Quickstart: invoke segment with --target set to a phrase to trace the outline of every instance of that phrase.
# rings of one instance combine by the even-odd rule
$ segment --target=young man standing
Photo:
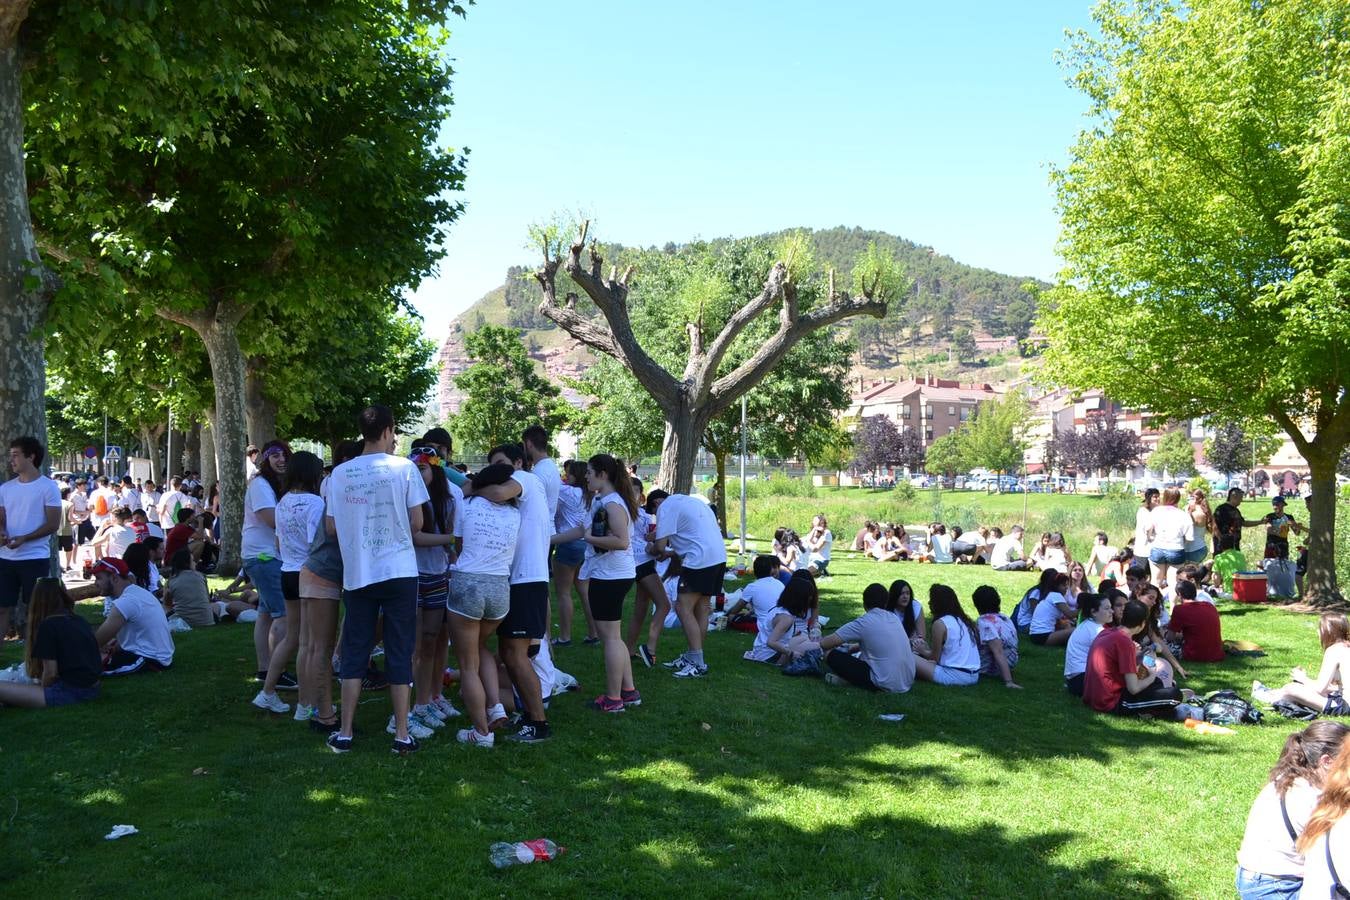
[[[483,488],[477,493],[496,503],[518,498],[521,517],[510,575],[510,603],[508,612],[498,629],[500,655],[525,708],[519,729],[509,739],[525,743],[533,743],[551,738],[551,730],[543,703],[542,688],[530,658],[539,651],[536,642],[546,639],[549,601],[548,555],[553,528],[553,516],[549,513],[544,485],[534,473],[523,470],[524,448],[519,444],[495,447],[489,454],[488,464],[510,464],[515,470],[510,482]]]
[[[90,519],[90,499],[87,479],[77,478],[75,484],[75,488],[71,495],[71,521],[74,528],[75,545],[79,546],[86,543],[94,537],[95,529]],[[70,565],[74,568],[74,556]]]
[[[107,617],[94,636],[102,649],[115,639],[117,645],[105,666],[104,675],[117,676],[168,669],[172,665],[175,647],[162,604],[147,590],[137,585],[125,562],[120,559],[106,558],[96,563],[93,570],[95,582],[100,594],[113,600]]]
[[[679,617],[689,647],[681,656],[663,665],[674,670],[677,678],[702,678],[708,671],[702,650],[710,613],[710,597],[722,592],[727,558],[723,537],[714,512],[708,504],[686,494],[670,494],[658,508],[654,542],[657,555],[673,553],[683,561],[678,586]]]
[[[129,475],[122,478],[122,493],[121,497],[122,503],[134,513],[137,509],[143,509],[143,499],[141,493],[136,487],[133,479]]]
[[[45,456],[45,449],[34,437],[24,436],[11,441],[9,453],[9,466],[13,477],[0,485],[0,642],[6,636],[12,620],[22,638],[28,601],[37,580],[48,574],[51,565],[50,536],[59,530],[62,509],[61,492],[55,481],[41,474],[39,467]]]
[[[174,476],[170,481],[170,487],[162,496],[158,504],[160,526],[166,533],[177,524],[177,515],[180,509],[191,507],[188,497],[181,492],[182,481],[180,477]]]
[[[1231,536],[1234,540],[1233,547],[1240,550],[1242,530],[1245,527],[1253,527],[1264,524],[1264,520],[1245,520],[1239,509],[1246,493],[1240,488],[1232,488],[1227,493],[1226,502],[1215,507],[1214,512],[1215,533],[1214,538],[1214,553],[1216,557],[1222,551],[1220,544],[1224,536]]]
[[[343,561],[343,601],[347,612],[341,638],[341,726],[328,739],[328,746],[337,754],[351,750],[354,719],[380,615],[384,615],[383,639],[390,696],[394,711],[390,726],[395,736],[392,752],[402,755],[418,750],[417,741],[408,733],[412,658],[416,640],[418,568],[412,535],[422,529],[422,505],[429,500],[428,492],[414,463],[392,454],[396,444],[395,423],[390,409],[371,405],[360,414],[363,454],[335,468],[328,482],[326,529],[337,537]]]
[[[108,476],[98,476],[96,483],[96,487],[91,496],[91,520],[95,529],[101,528],[110,521],[112,512],[116,508],[117,496],[110,488]]]
[[[556,463],[550,456],[548,431],[542,425],[534,424],[525,429],[522,434],[522,443],[529,470],[539,479],[543,486],[546,498],[550,521],[555,517],[561,485],[561,477]]]

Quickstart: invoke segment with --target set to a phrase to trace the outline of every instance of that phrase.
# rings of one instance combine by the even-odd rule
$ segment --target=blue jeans
[[[279,558],[273,557],[265,561],[255,557],[243,560],[244,571],[259,594],[259,611],[267,613],[274,619],[284,618],[286,614],[285,599],[282,581],[282,564]]]
[[[1238,865],[1236,872],[1236,888],[1241,900],[1298,900],[1303,883],[1301,879],[1282,878],[1249,871]]]

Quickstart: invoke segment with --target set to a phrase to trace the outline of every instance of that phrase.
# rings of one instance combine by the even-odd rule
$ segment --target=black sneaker
[[[376,668],[370,667],[362,680],[362,691],[379,691],[386,690],[389,685],[388,681],[383,672]]]
[[[253,682],[258,683],[264,683],[266,678],[267,670],[258,670],[253,677]]]
[[[336,733],[340,728],[340,720],[336,715],[331,723],[324,723],[318,719],[312,717],[308,720],[308,724],[311,729],[317,733],[328,735]]]
[[[276,690],[298,690],[298,682],[294,676],[288,672],[284,672],[279,677],[276,686]]]
[[[638,655],[643,663],[648,667],[652,667],[655,663],[655,656],[645,643],[638,646]]]
[[[410,736],[406,741],[402,741],[395,739],[392,744],[391,752],[396,755],[403,756],[409,755],[418,751],[420,746],[417,740]]]
[[[346,753],[350,751],[352,746],[352,737],[342,737],[336,730],[328,736],[326,742],[327,746],[335,753],[340,754]]]
[[[507,736],[508,740],[529,744],[541,742],[551,738],[551,727],[547,721],[539,722],[534,722],[523,720],[518,730],[514,733]]]

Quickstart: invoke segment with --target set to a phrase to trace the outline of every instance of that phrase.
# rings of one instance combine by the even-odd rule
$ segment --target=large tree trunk
[[[200,423],[194,421],[190,428],[185,432],[184,453],[184,467],[186,471],[201,472],[201,437],[202,427]]]
[[[1304,587],[1304,601],[1319,605],[1327,605],[1338,599],[1335,565],[1335,517],[1336,489],[1335,474],[1339,448],[1334,452],[1304,454],[1310,466],[1312,495],[1308,502],[1309,521],[1307,538],[1308,564]]]
[[[24,153],[23,104],[21,94],[21,54],[17,39],[17,28],[29,4],[21,1],[0,14],[0,434],[6,441],[20,435],[31,435],[46,444],[44,396],[45,392],[44,342],[41,330],[48,304],[57,284],[54,276],[42,265],[35,240],[28,203]],[[9,475],[7,466],[0,478],[1,482]]]
[[[200,450],[202,479],[205,496],[209,497],[211,488],[218,480],[218,471],[214,435],[214,410],[208,410],[204,417],[205,421],[200,429]]]
[[[254,357],[247,360],[245,373],[245,412],[247,423],[248,441],[259,447],[276,438],[277,403],[266,394],[263,376],[264,361]]]
[[[186,313],[165,309],[158,310],[160,315],[193,329],[202,339],[208,355],[214,384],[215,416],[212,422],[221,488],[221,555],[217,570],[222,574],[232,574],[239,568],[245,482],[246,437],[244,404],[245,388],[245,360],[238,336],[238,325],[244,311],[228,301],[217,300],[208,311]]]
[[[683,402],[678,409],[666,412],[666,425],[660,466],[656,484],[670,493],[689,493],[692,487],[697,457],[708,421],[706,412],[692,410]]]

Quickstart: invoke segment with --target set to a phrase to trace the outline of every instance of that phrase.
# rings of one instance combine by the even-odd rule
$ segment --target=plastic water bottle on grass
[[[519,864],[526,864],[538,861],[549,861],[555,859],[564,850],[548,838],[515,843],[501,842],[493,843],[490,848],[490,860],[497,869]]]

